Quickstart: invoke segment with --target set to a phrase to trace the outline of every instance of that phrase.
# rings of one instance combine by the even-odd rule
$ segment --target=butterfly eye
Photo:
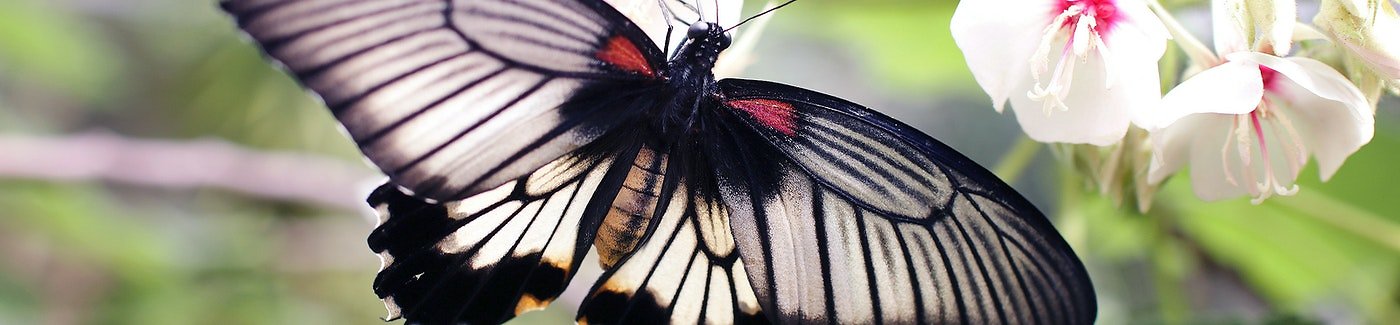
[[[696,39],[704,37],[708,35],[710,28],[709,24],[703,21],[698,21],[689,27],[688,34],[688,38]]]

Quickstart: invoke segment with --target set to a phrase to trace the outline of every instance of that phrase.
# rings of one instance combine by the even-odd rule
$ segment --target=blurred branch
[[[138,140],[100,132],[56,137],[43,137],[16,135],[0,135],[0,178],[64,181],[83,181],[96,180],[175,189],[184,189],[208,187],[229,190],[261,198],[302,202],[353,211],[364,208],[363,197],[382,177],[368,167],[322,156],[297,153],[263,152],[241,147],[219,140]]]

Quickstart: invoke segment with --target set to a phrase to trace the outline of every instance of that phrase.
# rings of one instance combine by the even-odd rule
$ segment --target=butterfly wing
[[[630,158],[590,158],[578,155],[567,155],[527,175],[467,199],[442,203],[429,203],[409,195],[392,184],[381,186],[367,201],[381,217],[381,222],[368,239],[371,249],[380,255],[384,264],[374,283],[374,290],[384,301],[390,312],[389,319],[403,318],[416,323],[499,323],[527,311],[543,308],[563,291],[575,273],[590,245],[600,217],[604,215],[625,174],[610,173],[616,163]]]
[[[368,158],[398,184],[417,196],[446,201],[469,197],[526,174],[588,142],[611,127],[622,108],[608,101],[613,90],[655,79],[664,58],[651,40],[635,25],[603,1],[575,0],[480,0],[476,1],[412,0],[361,1],[345,0],[225,0],[221,5],[272,59],[284,65],[302,84],[321,97]]]
[[[769,82],[727,79],[719,82],[735,162],[722,166],[726,177],[721,191],[729,207],[736,242],[762,308],[781,322],[900,323],[1092,323],[1096,312],[1095,297],[1083,265],[1043,215],[1021,196],[989,172],[952,149],[900,122],[855,104],[815,92]]]
[[[657,153],[644,149],[634,164],[627,180],[613,204],[613,209],[602,224],[596,246],[606,270],[582,303],[578,317],[580,323],[620,324],[736,324],[761,323],[766,321],[750,285],[730,232],[728,210],[713,192],[713,177],[706,177],[709,168],[697,168],[693,150],[683,147],[666,153]]]

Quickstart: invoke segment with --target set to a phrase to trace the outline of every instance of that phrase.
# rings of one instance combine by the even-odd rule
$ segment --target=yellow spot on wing
[[[529,293],[525,293],[519,300],[515,309],[515,313],[517,316],[533,310],[543,309],[551,302],[548,300],[541,300]]]

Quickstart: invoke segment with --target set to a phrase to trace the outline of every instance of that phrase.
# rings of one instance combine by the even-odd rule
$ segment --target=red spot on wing
[[[655,75],[648,61],[645,57],[638,49],[632,41],[621,35],[617,35],[610,38],[602,49],[595,54],[597,58],[624,70],[641,74],[650,77],[654,77]]]
[[[767,99],[744,99],[740,100],[732,100],[727,102],[728,105],[743,111],[747,113],[760,123],[765,126],[788,136],[794,136],[796,131],[795,115],[794,108],[791,104],[777,100]]]

